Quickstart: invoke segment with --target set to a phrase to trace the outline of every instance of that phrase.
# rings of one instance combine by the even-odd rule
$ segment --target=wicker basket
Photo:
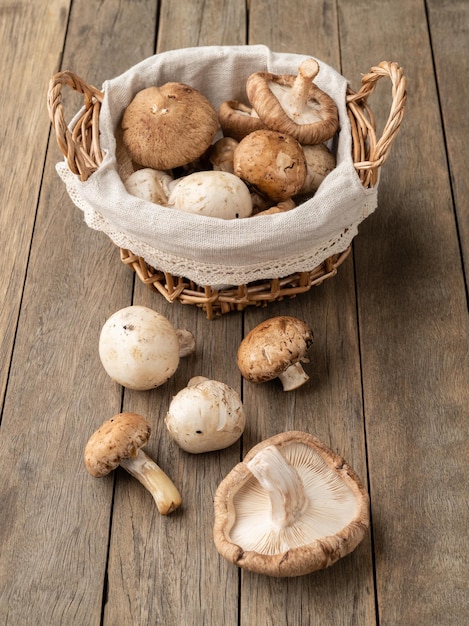
[[[350,252],[350,245],[344,252],[331,256],[318,266],[309,271],[298,272],[286,277],[266,279],[247,284],[218,289],[198,284],[181,276],[174,276],[151,266],[142,258],[125,249],[120,249],[121,261],[135,271],[140,280],[152,290],[163,295],[167,301],[194,305],[203,309],[209,318],[235,310],[239,311],[250,305],[265,305],[273,301],[303,293],[336,274],[338,268]],[[395,62],[382,62],[363,76],[360,90],[356,92],[347,89],[347,111],[351,125],[353,158],[355,168],[364,187],[369,188],[377,185],[379,170],[388,157],[391,146],[400,128],[406,101],[406,81],[401,68]],[[98,169],[103,157],[100,145],[99,122],[100,108],[105,93],[89,85],[72,72],[64,71],[54,75],[50,82],[48,94],[48,108],[58,145],[70,169],[81,181],[85,181]],[[368,98],[373,92],[378,81],[382,77],[390,78],[392,86],[392,97],[389,115],[380,137],[377,137],[374,116],[368,104]],[[64,85],[84,96],[84,106],[75,117],[72,126],[67,125],[62,102],[62,89]]]

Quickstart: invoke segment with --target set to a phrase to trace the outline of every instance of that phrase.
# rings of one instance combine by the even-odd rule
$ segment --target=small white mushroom
[[[157,170],[150,168],[143,168],[136,171],[127,178],[124,182],[127,191],[130,194],[153,203],[162,205],[166,205],[170,192],[170,185],[173,181],[173,177],[165,171]]]
[[[195,342],[191,332],[177,330],[165,316],[147,307],[135,305],[116,311],[105,323],[101,331],[99,341],[99,353],[102,364],[109,376],[124,387],[137,390],[148,390],[162,385],[175,373],[181,356],[186,356],[195,350]]]
[[[240,178],[228,172],[218,171],[202,171],[188,175],[173,184],[168,201],[168,206],[188,213],[224,219],[232,219],[249,217],[252,212],[252,202],[248,187]]]
[[[182,449],[191,453],[202,453],[226,448],[238,440],[245,428],[245,412],[239,395],[235,390],[224,383],[201,376],[197,376],[189,380],[187,387],[178,392],[171,401],[165,420],[166,425],[171,436]]]

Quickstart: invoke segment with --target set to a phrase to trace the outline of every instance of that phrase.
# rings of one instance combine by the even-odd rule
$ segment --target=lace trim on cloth
[[[365,190],[357,175],[352,159],[350,123],[348,119],[345,97],[347,80],[320,60],[320,71],[315,82],[335,100],[339,112],[340,130],[331,147],[336,154],[337,166],[325,179],[312,198],[285,213],[234,220],[224,220],[193,215],[144,201],[128,194],[119,175],[119,165],[116,158],[116,133],[123,111],[136,92],[150,84],[160,84],[174,79],[190,84],[204,93],[216,108],[224,99],[246,100],[244,86],[248,76],[256,70],[295,74],[305,56],[271,52],[266,46],[210,46],[171,51],[150,57],[118,77],[104,83],[103,90],[105,95],[99,119],[100,142],[106,156],[98,169],[86,182],[81,182],[69,169],[65,161],[57,164],[57,169],[74,204],[84,212],[85,221],[91,228],[104,232],[116,245],[144,258],[155,269],[186,278],[202,286],[241,285],[262,279],[281,278],[300,271],[312,271],[327,258],[346,249],[358,230],[358,225],[377,207],[377,186]]]

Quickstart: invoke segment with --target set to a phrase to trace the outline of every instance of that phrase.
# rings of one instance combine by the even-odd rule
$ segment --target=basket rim
[[[376,187],[379,177],[379,170],[388,157],[392,144],[400,129],[406,101],[406,81],[402,69],[395,62],[382,62],[363,75],[361,88],[355,93],[348,85],[346,92],[346,111],[350,124],[353,165],[363,188],[368,189]],[[153,290],[158,291],[169,301],[178,301],[203,307],[211,318],[214,309],[241,309],[248,304],[259,304],[302,292],[336,273],[338,267],[348,255],[349,249],[328,259],[317,268],[306,272],[300,272],[281,279],[283,287],[279,287],[280,279],[268,279],[266,283],[257,280],[255,285],[239,285],[233,290],[214,290],[210,287],[196,285],[192,281],[152,268],[144,259],[121,247],[121,260],[136,271],[139,278]],[[99,167],[104,157],[99,138],[99,116],[105,93],[88,84],[71,71],[57,73],[50,81],[48,96],[49,113],[57,136],[57,142],[71,172],[85,182]],[[389,116],[383,129],[381,137],[377,137],[374,115],[367,101],[382,77],[390,78],[392,85],[392,95]],[[84,95],[83,109],[76,115],[72,126],[66,125],[61,98],[64,85]]]

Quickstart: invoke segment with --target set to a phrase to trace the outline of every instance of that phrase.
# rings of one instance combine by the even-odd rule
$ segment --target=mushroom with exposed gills
[[[266,128],[265,124],[261,121],[253,109],[239,101],[235,100],[230,100],[222,103],[218,110],[218,116],[221,128],[225,137],[229,137],[239,141],[252,132]]]
[[[278,75],[266,72],[257,72],[250,75],[246,84],[246,92],[253,108],[267,128],[289,134],[303,144],[314,144],[321,143],[329,139],[337,132],[339,124],[337,107],[333,99],[312,82],[319,71],[319,65],[315,59],[309,58],[302,62],[296,75]]]
[[[99,429],[92,435],[85,446],[84,459],[86,469],[93,477],[104,477],[120,465],[143,485],[152,495],[159,511],[162,515],[166,515],[174,511],[181,505],[182,497],[172,481],[164,472],[142,449],[147,442],[151,432],[150,426],[146,419],[138,414],[126,412],[116,415],[103,423]]]
[[[195,376],[189,380],[188,384],[173,397],[165,418],[165,423],[171,436],[182,449],[191,453],[201,453],[224,449],[237,441],[244,431],[246,418],[243,405],[239,395],[236,391],[225,383],[202,376]]]
[[[145,306],[131,305],[117,311],[107,319],[102,328],[99,339],[99,354],[103,367],[111,378],[124,387],[136,390],[149,390],[164,384],[177,370],[180,359],[193,353],[195,349],[195,340],[193,335],[188,329],[176,329],[165,316]]]
[[[307,323],[292,316],[278,316],[263,321],[249,332],[240,344],[237,353],[237,365],[243,377],[253,383],[262,383],[278,377],[281,381],[284,391],[290,391],[298,388],[310,379],[300,363],[308,361],[306,354],[313,341],[313,331]]]
[[[363,538],[369,526],[369,497],[355,472],[344,460],[313,435],[298,431],[290,431],[272,437],[260,443],[250,450],[242,462],[235,466],[218,487],[214,500],[215,518],[213,535],[216,548],[223,557],[240,567],[256,573],[279,577],[291,577],[303,575],[329,566],[354,550]]]
[[[168,170],[186,165],[200,157],[210,146],[218,129],[218,121],[217,112],[204,95],[191,86],[176,82],[170,82],[159,86],[151,86],[139,91],[124,111],[121,124],[123,142],[131,159],[138,164],[158,170]]]

